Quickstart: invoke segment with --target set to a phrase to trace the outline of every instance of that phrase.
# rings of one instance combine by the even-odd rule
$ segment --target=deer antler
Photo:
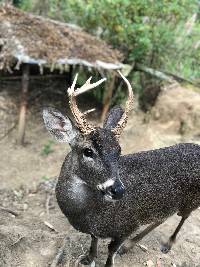
[[[126,101],[125,110],[122,116],[117,125],[112,131],[116,136],[118,138],[119,138],[121,134],[127,123],[128,118],[128,114],[130,111],[132,109],[134,96],[132,88],[129,82],[123,75],[119,70],[118,72],[119,74],[125,82],[128,88],[128,100]]]
[[[75,87],[78,75],[77,73],[76,75],[73,82],[71,87],[69,88],[68,89],[69,102],[70,108],[75,119],[77,123],[78,127],[82,133],[86,135],[90,133],[95,130],[95,127],[94,126],[89,124],[87,121],[85,114],[80,111],[76,103],[76,96],[89,90],[96,87],[106,80],[106,78],[104,78],[95,83],[90,83],[92,77],[89,78],[82,87],[78,88],[75,92]]]

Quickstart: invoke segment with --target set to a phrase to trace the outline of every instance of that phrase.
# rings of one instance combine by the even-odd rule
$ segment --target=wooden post
[[[22,64],[22,86],[20,106],[19,119],[18,130],[17,143],[21,145],[25,144],[24,143],[25,129],[26,116],[27,104],[27,99],[29,83],[29,66],[28,64],[24,64],[23,66]]]
[[[67,77],[67,85],[71,86],[73,77],[73,65],[69,65],[69,69]]]
[[[107,88],[105,88],[105,91],[103,103],[103,108],[101,116],[101,121],[104,121],[105,118],[110,106],[113,92],[115,83],[115,73],[113,73],[111,78],[110,80]]]

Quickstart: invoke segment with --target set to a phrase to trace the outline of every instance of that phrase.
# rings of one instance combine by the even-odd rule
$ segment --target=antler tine
[[[82,87],[87,84],[90,84],[90,82],[92,78],[92,76],[90,77],[89,78]]]
[[[75,96],[77,96],[83,93],[96,87],[102,83],[107,79],[105,78],[104,78],[94,83],[90,83],[90,82],[92,78],[91,76],[85,83],[82,87],[78,88],[75,92]]]
[[[134,96],[132,88],[129,82],[123,75],[119,70],[118,72],[119,74],[125,82],[128,88],[128,98],[126,102],[125,109],[125,110],[122,116],[117,125],[112,131],[116,136],[118,138],[119,138],[121,134],[127,123],[128,118],[128,114],[132,108],[133,106],[133,102]]]
[[[78,72],[75,76],[75,77],[71,86],[72,87],[69,87],[67,91],[68,93],[68,95],[70,95],[74,93],[76,83],[78,76]]]
[[[95,127],[91,125],[87,122],[85,114],[80,111],[77,105],[76,100],[76,96],[99,85],[100,84],[105,80],[105,78],[95,83],[91,84],[90,82],[92,77],[89,78],[82,87],[75,91],[75,87],[78,75],[79,74],[76,74],[73,82],[71,87],[69,88],[68,89],[69,102],[70,108],[79,128],[83,134],[88,134],[96,129],[95,128]]]

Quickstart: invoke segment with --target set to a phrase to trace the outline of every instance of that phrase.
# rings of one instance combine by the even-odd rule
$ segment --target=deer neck
[[[61,209],[65,215],[74,214],[80,214],[85,213],[92,208],[96,208],[101,205],[101,201],[100,193],[87,185],[87,183],[82,180],[79,174],[76,170],[78,168],[72,163],[74,163],[70,155],[68,155],[62,167],[61,171],[56,188],[56,195],[58,203]]]

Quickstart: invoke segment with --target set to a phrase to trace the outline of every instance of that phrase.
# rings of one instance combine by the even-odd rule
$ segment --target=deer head
[[[84,113],[81,112],[78,107],[76,101],[76,96],[82,92],[95,87],[104,81],[104,79],[92,84],[90,82],[91,78],[79,89],[75,90],[77,75],[75,77],[73,84],[68,90],[70,108],[75,119],[75,124],[69,118],[64,116],[58,111],[52,108],[43,109],[43,116],[45,125],[49,132],[60,142],[67,142],[71,147],[72,168],[71,171],[75,174],[94,191],[96,190],[100,191],[106,200],[114,200],[119,199],[123,196],[125,189],[120,179],[118,171],[118,163],[121,153],[121,149],[118,140],[127,122],[128,116],[133,100],[133,94],[131,86],[127,79],[119,72],[120,75],[128,86],[128,99],[124,110],[120,107],[114,107],[109,113],[105,120],[102,128],[93,125],[88,122]]]

